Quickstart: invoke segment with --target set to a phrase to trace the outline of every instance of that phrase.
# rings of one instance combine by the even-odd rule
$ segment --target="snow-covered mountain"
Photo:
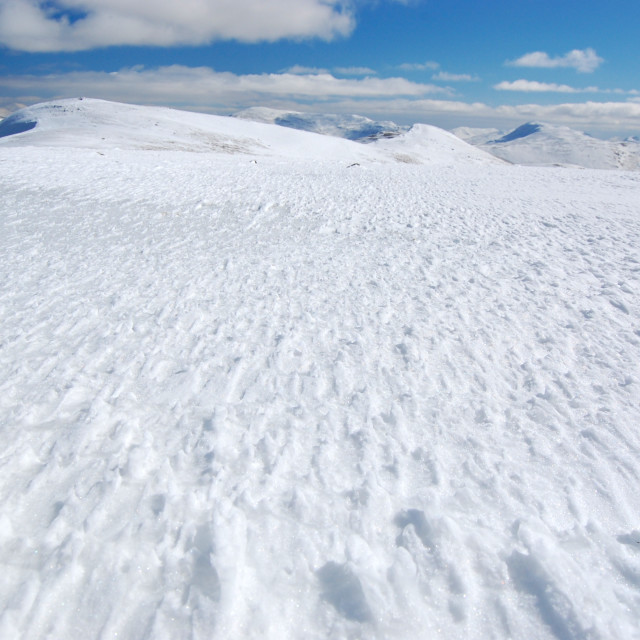
[[[633,137],[625,140],[600,140],[570,128],[537,123],[527,123],[507,133],[494,128],[459,127],[451,131],[458,138],[491,154],[514,164],[546,166],[571,166],[600,169],[640,170],[640,142]],[[362,116],[295,112],[259,107],[253,107],[234,114],[235,117],[251,121],[267,123],[364,142],[393,138],[408,131],[410,127],[402,127],[390,121],[377,122]],[[413,125],[424,132],[427,125]]]
[[[505,132],[495,128],[458,127],[451,130],[452,133],[461,139],[475,146],[481,145],[495,140],[505,135]]]
[[[623,141],[598,139],[570,128],[532,122],[524,124],[507,133],[489,129],[482,130],[465,128],[455,129],[454,133],[466,141],[514,164],[576,166],[586,168],[640,170],[640,143],[632,138]]]
[[[234,117],[252,121],[268,123],[277,125],[365,142],[370,142],[382,138],[390,138],[407,131],[410,127],[402,127],[390,121],[375,121],[359,115],[347,115],[312,113],[282,110],[260,107],[252,107],[236,113]]]
[[[77,98],[44,103],[22,109],[0,123],[0,144],[11,145],[67,146],[100,149],[174,150],[178,151],[258,155],[325,159],[332,157],[350,162],[410,162],[420,164],[473,161],[496,162],[491,155],[459,140],[447,131],[425,125],[416,125],[404,134],[398,130],[392,137],[383,136],[366,145],[342,137],[313,132],[240,118],[216,116],[155,107],[144,107],[92,99]],[[354,122],[345,119],[345,127]],[[318,130],[323,128],[315,120]]]
[[[380,139],[375,142],[374,148],[386,150],[393,158],[403,162],[422,164],[457,164],[467,162],[474,162],[494,164],[501,162],[488,153],[461,140],[454,134],[433,126],[421,124],[415,124],[409,131],[391,139]]]
[[[640,269],[640,173],[511,166],[430,126],[367,145],[267,124],[78,99],[31,107],[0,124],[0,270],[0,638],[165,640],[290,639],[608,640],[640,638],[640,438]]]
[[[258,155],[280,155],[286,157],[336,157],[353,161],[366,158],[381,160],[381,156],[372,149],[338,138],[279,128],[253,122],[244,122],[233,118],[186,112],[173,109],[122,104],[102,100],[77,98],[43,103],[19,110],[0,123],[0,143],[7,145],[67,146],[100,149],[113,148],[147,150],[171,150],[193,152],[241,153]]]

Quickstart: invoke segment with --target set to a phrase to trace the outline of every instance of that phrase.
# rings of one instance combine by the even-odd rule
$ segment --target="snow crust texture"
[[[640,370],[640,174],[445,162],[428,166],[327,156],[325,160],[224,152],[21,146],[15,142],[0,147],[0,638],[210,638],[539,639],[575,640],[640,639]]]

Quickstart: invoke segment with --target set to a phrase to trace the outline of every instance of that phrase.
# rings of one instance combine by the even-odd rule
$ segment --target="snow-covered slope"
[[[353,164],[357,162],[406,162],[434,164],[471,161],[496,162],[492,156],[460,140],[452,134],[436,127],[416,125],[402,135],[376,139],[369,146],[339,137],[237,118],[215,116],[154,107],[144,107],[92,99],[77,98],[39,104],[17,111],[0,124],[0,145],[68,146],[98,149],[174,150],[178,151],[325,159],[332,157]],[[319,120],[313,120],[315,130],[323,129]],[[274,110],[264,109],[257,111],[266,115]],[[326,124],[325,134],[333,125]]]
[[[409,131],[394,138],[377,140],[372,146],[378,149],[384,150],[397,160],[402,162],[424,164],[458,164],[468,162],[486,164],[496,164],[501,162],[492,155],[461,140],[454,134],[433,126],[422,124],[416,124]]]
[[[422,124],[413,125],[410,129],[401,127],[392,122],[376,122],[364,117],[355,115],[350,116],[284,111],[259,107],[255,107],[233,114],[238,118],[267,123],[365,142],[371,142],[373,147],[400,162],[424,164],[436,164],[471,161],[476,162],[495,162],[490,154],[476,149],[471,145],[461,141],[458,137],[440,128]]]
[[[207,154],[169,114],[138,110],[143,129],[123,125],[120,107],[94,103],[96,114],[77,111],[55,137],[53,116],[41,111],[35,128],[0,141],[0,639],[295,639],[602,640],[640,638],[640,395],[640,173],[511,166],[501,162],[434,162],[426,166],[394,162],[351,162],[352,145],[322,148],[285,155],[291,130],[222,118],[212,130],[219,139],[270,142],[278,154],[249,143],[257,155],[227,152],[216,143]],[[148,134],[156,125],[177,133],[199,153],[173,150]],[[442,134],[417,129],[418,140]],[[355,145],[366,153],[382,153],[369,145]]]
[[[252,121],[276,124],[282,126],[355,140],[367,142],[384,137],[393,137],[408,129],[389,121],[375,121],[359,115],[347,115],[312,113],[307,113],[274,109],[262,107],[252,107],[236,113],[234,117]]]
[[[492,128],[462,127],[458,127],[451,130],[451,133],[468,143],[477,146],[493,141],[505,135],[505,132],[498,129]]]
[[[39,104],[19,110],[0,123],[0,145],[13,145],[65,146],[104,149],[176,150],[180,151],[293,157],[322,158],[332,157],[352,161],[364,159],[381,160],[372,149],[342,139],[251,122],[244,122],[233,118],[194,113],[165,108],[136,106],[93,99],[77,98]]]
[[[619,141],[597,139],[570,128],[537,123],[527,123],[506,134],[490,138],[491,132],[480,132],[476,136],[464,130],[457,132],[462,138],[499,157],[516,164],[535,165],[552,165],[575,166],[598,169],[615,169],[636,170],[640,169],[640,144],[633,140]]]

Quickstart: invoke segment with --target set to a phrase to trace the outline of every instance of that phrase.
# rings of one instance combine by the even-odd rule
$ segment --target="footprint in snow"
[[[341,615],[350,620],[361,622],[367,622],[372,620],[372,614],[368,604],[360,581],[356,574],[345,564],[340,564],[333,562],[328,562],[315,572],[323,588],[322,597],[334,607]]]

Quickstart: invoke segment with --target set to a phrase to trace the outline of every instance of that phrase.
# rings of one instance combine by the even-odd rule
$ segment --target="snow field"
[[[155,151],[0,147],[0,438],[0,604],[0,638],[491,638],[640,638],[640,447],[638,443],[640,359],[640,175],[629,173],[450,163],[426,166],[272,157]]]

